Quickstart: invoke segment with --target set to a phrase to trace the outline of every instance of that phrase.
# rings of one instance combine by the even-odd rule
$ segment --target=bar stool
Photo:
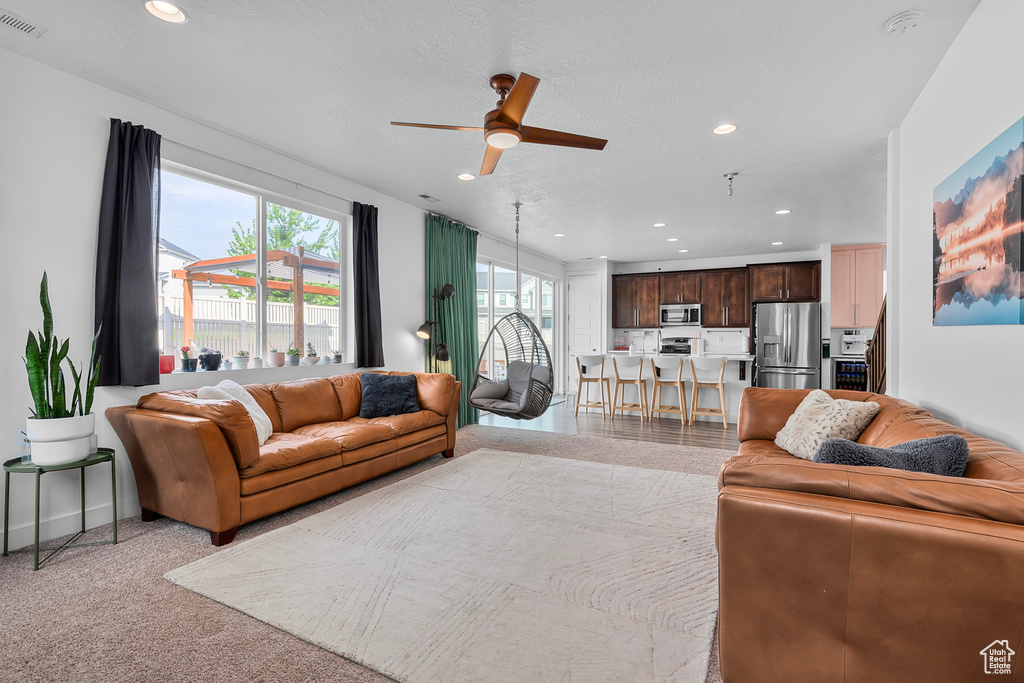
[[[612,420],[617,409],[622,416],[624,410],[637,411],[641,412],[641,420],[648,419],[646,387],[646,380],[642,378],[644,360],[642,356],[634,356],[619,358],[613,356],[613,366],[616,382],[612,407]],[[625,390],[628,385],[637,386],[639,403],[625,403]],[[621,366],[626,376],[620,375],[619,370]]]
[[[687,422],[688,416],[686,405],[686,393],[683,375],[684,362],[682,358],[659,358],[651,358],[651,365],[654,376],[654,386],[651,404],[650,414],[652,421],[655,413],[658,413],[659,421],[662,413],[681,414],[681,426]],[[664,406],[662,402],[663,387],[674,387],[678,390],[679,402],[678,407],[670,405]]]
[[[589,355],[576,356],[579,381],[576,399],[575,414],[578,418],[578,410],[581,405],[588,411],[590,407],[600,407],[605,418],[605,408],[608,404],[605,398],[611,399],[611,393],[610,378],[604,377],[605,356],[601,355],[587,356]],[[601,401],[589,401],[589,388],[590,384],[598,384],[601,395]],[[580,401],[584,385],[586,385],[586,397],[583,402]]]
[[[690,358],[690,366],[694,384],[693,388],[689,424],[692,425],[696,415],[704,415],[721,416],[724,428],[728,428],[724,387],[725,383],[724,376],[726,364],[726,359],[715,360],[717,359]],[[700,388],[717,388],[719,393],[721,407],[717,409],[709,408],[698,408],[698,396]]]

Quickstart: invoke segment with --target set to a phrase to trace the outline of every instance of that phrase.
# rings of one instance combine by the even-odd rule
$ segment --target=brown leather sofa
[[[943,422],[924,409],[902,400],[864,392],[828,391],[835,398],[878,401],[882,408],[857,441],[881,447],[946,433],[964,435],[970,447],[970,459],[963,479],[883,468],[817,464],[794,457],[775,446],[773,439],[808,391],[750,388],[742,394],[738,428],[740,453],[725,462],[720,472],[717,529],[720,569],[720,664],[725,683],[817,681],[872,682],[990,681],[1002,677],[985,674],[985,647],[1004,640],[1024,660],[1024,453]],[[1013,680],[1024,680],[1024,662],[1013,661]]]
[[[214,546],[231,543],[239,525],[259,519],[381,475],[439,453],[454,456],[457,411],[461,384],[448,374],[395,373],[416,375],[420,412],[369,419],[360,418],[361,385],[358,373],[245,387],[274,424],[272,436],[260,447],[252,419],[239,402],[196,399],[196,390],[158,392],[141,397],[136,406],[112,407],[105,412],[131,459],[144,521],[166,516],[210,531]]]

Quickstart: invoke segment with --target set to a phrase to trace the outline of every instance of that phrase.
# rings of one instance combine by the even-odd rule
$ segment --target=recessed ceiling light
[[[775,242],[772,242],[771,245],[774,246],[780,246],[784,244],[783,242],[779,241]]]
[[[678,238],[674,238],[674,237],[672,238],[668,238],[667,242],[674,242],[678,241]]]
[[[475,175],[468,173],[462,173],[457,176],[459,180],[466,181],[470,181],[475,179],[476,177]]]
[[[681,249],[680,248],[679,253],[687,253],[688,251],[688,249]]]
[[[168,23],[181,24],[188,21],[188,16],[186,12],[176,4],[160,0],[144,0],[143,4],[145,8],[150,14],[159,19]]]
[[[667,225],[664,223],[656,223],[652,226],[656,228],[664,227]]]
[[[725,123],[717,126],[713,129],[713,133],[720,135],[724,135],[729,134],[737,130],[737,125],[732,123]]]
[[[603,255],[598,257],[600,258],[598,259],[607,259],[608,257]]]
[[[560,238],[565,236],[565,234],[563,233],[555,233],[554,236]]]
[[[775,211],[776,215],[785,215],[791,213],[791,209],[781,209]]]

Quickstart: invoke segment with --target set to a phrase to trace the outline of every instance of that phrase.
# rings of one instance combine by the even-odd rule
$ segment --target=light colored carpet
[[[714,546],[715,479],[711,477],[482,449],[451,464],[418,475],[167,573],[167,579],[401,681],[705,681],[717,611],[717,558]]]
[[[0,639],[5,645],[0,681],[102,683],[126,681],[196,682],[271,681],[327,681],[345,683],[379,683],[388,678],[235,610],[164,581],[164,573],[198,559],[217,554],[206,532],[166,518],[143,524],[137,516],[120,521],[118,546],[103,545],[67,550],[38,572],[31,571],[31,553],[21,553],[0,559]],[[459,429],[455,463],[463,456],[482,447],[701,474],[714,475],[732,451],[686,447],[479,426]],[[240,528],[235,544],[251,539],[431,469],[450,467],[454,462],[436,456],[411,466]],[[91,530],[86,540],[109,538],[109,525]],[[721,683],[714,653],[707,683]]]

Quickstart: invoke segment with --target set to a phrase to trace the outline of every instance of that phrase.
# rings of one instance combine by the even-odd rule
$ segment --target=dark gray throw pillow
[[[421,407],[418,402],[416,377],[412,375],[386,375],[374,373],[362,373],[360,377],[361,391],[360,418],[371,418],[419,412]]]
[[[951,433],[934,437],[909,441],[887,448],[878,448],[839,438],[830,438],[823,442],[813,457],[813,462],[832,464],[860,466],[878,466],[961,478],[966,468],[969,455],[968,444],[963,437]]]

